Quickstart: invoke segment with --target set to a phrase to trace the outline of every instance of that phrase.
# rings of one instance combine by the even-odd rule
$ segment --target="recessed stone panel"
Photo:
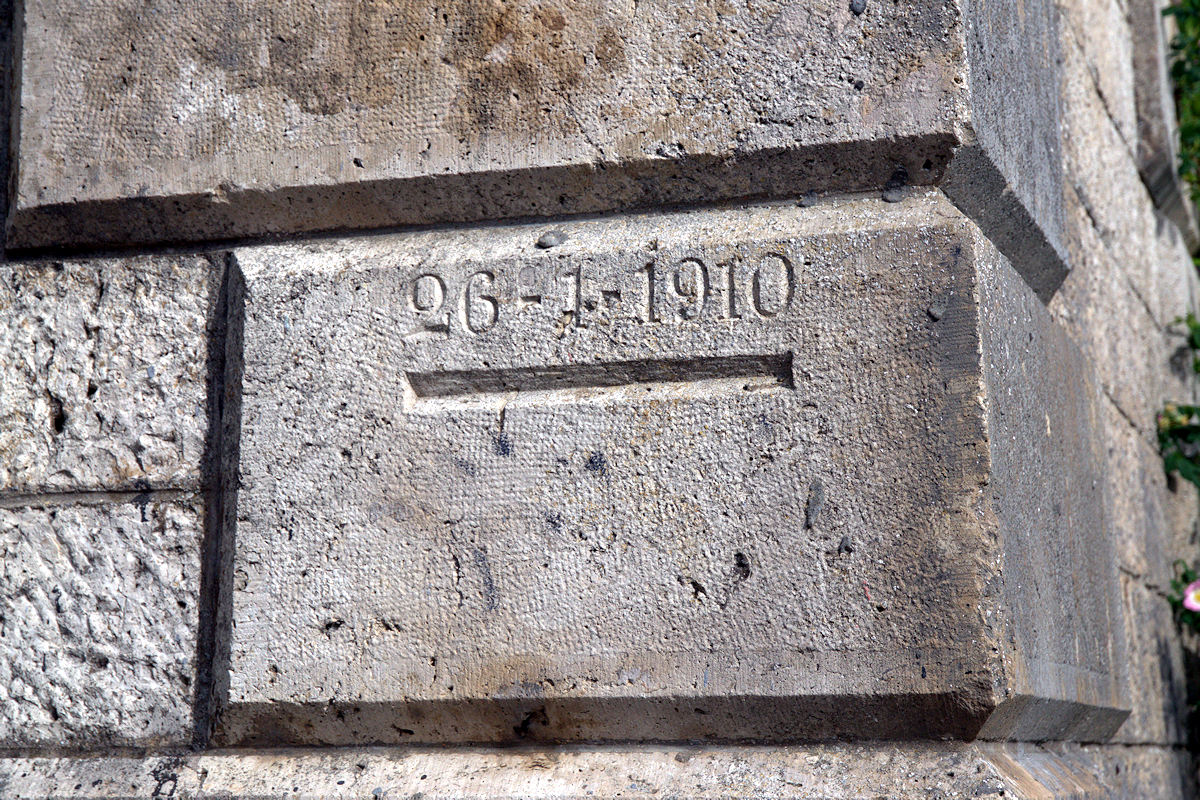
[[[1067,680],[1006,687],[1007,633],[1026,623],[1020,613],[1001,613],[994,587],[1002,581],[997,506],[987,491],[991,459],[976,297],[981,273],[1004,269],[1048,324],[1037,298],[954,208],[934,193],[898,204],[867,201],[801,207],[781,206],[411,234],[238,250],[233,310],[245,346],[233,380],[241,382],[241,432],[224,739],[312,742],[546,739],[973,735],[1012,690],[1049,691],[1066,714],[1084,715]],[[1102,689],[1109,663],[1081,653]],[[1102,690],[1081,703],[1101,710],[1116,699]]]

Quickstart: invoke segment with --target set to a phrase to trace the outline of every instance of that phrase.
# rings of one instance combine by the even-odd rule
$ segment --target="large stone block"
[[[107,489],[198,488],[212,411],[210,380],[223,321],[218,294],[225,266],[225,255],[172,257],[154,256],[0,264],[0,494]]]
[[[980,732],[984,737],[1047,740],[1105,737],[1124,717],[1108,707],[1125,704],[1125,645],[1119,596],[1116,590],[1116,553],[1110,537],[1109,495],[1103,480],[1105,467],[1103,398],[1089,362],[994,249],[978,242],[973,253],[989,460],[987,480],[998,525],[1001,574],[997,613],[1010,615],[1010,649],[1004,650],[1004,701]],[[1064,393],[1050,383],[1072,388]]]
[[[977,220],[1044,297],[1062,280],[1057,42],[1054,3],[999,0],[920,4],[696,0],[677,2],[429,3],[177,2],[31,0],[23,5],[17,180],[11,220],[12,245],[30,247],[87,242],[140,242],[594,211],[661,203],[880,188],[897,173],[918,184],[940,183]]]
[[[203,523],[202,503],[196,495],[143,497],[131,502],[0,508],[0,714],[0,749],[62,747],[70,748],[157,747],[186,745],[192,740],[196,674],[200,545]]]
[[[0,137],[0,141],[3,145],[0,149],[0,175],[10,176],[10,157],[9,134],[12,124],[13,97],[15,93],[14,73],[13,30],[14,0],[0,0],[0,80],[0,131],[4,132]],[[8,183],[0,184],[0,219],[7,220],[9,208],[9,192]],[[0,244],[4,242],[5,232],[0,230]]]
[[[1165,590],[1173,574],[1172,561],[1185,553],[1191,525],[1181,524],[1183,520],[1194,521],[1196,513],[1196,493],[1189,484],[1169,480],[1165,472],[1161,455],[1110,401],[1106,401],[1106,441],[1109,458],[1107,477],[1113,504],[1112,522],[1117,538],[1120,565],[1127,573]]]
[[[971,223],[935,192],[897,204],[869,201],[594,219],[566,224],[463,229],[238,250],[230,306],[243,349],[228,384],[242,386],[229,633],[222,740],[237,743],[896,736],[1105,737],[1121,721],[1123,644],[1113,546],[1108,537],[1096,385],[1082,357],[1025,283]]]

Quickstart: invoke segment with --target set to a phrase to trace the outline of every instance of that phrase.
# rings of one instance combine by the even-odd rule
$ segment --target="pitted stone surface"
[[[302,800],[334,798],[453,798],[559,800],[579,798],[761,798],[765,800],[856,800],[885,797],[894,800],[1121,800],[1136,797],[1184,800],[1195,787],[1186,751],[1160,748],[885,743],[796,747],[743,747],[648,746],[536,749],[383,749],[207,754],[143,758],[40,758],[0,759],[0,792],[13,800],[53,797],[63,800],[169,797],[244,800],[287,797]]]
[[[219,324],[217,294],[224,268],[224,256],[138,257],[0,265],[0,461],[0,494],[107,489],[194,488],[199,485],[210,411],[208,393],[210,346]]]
[[[10,236],[14,247],[191,239],[594,211],[719,198],[797,196],[809,190],[879,190],[900,166],[914,185],[939,182],[956,153],[962,155],[952,195],[997,241],[1042,293],[1062,282],[1054,4],[1039,2],[872,3],[859,15],[845,2],[687,0],[680,2],[427,3],[171,2],[148,8],[139,0],[24,3],[18,170]]]
[[[187,744],[191,739],[197,628],[202,504],[194,495],[173,499],[142,499],[127,503],[35,508],[0,508],[0,652],[0,748],[102,748],[126,745],[150,747]]]
[[[863,713],[877,715],[874,730],[971,735],[998,702],[1031,686],[1077,717],[1077,683],[1100,709],[1115,704],[1102,654],[1083,649],[1051,679],[1021,684],[993,654],[998,639],[1037,621],[1019,611],[993,617],[989,585],[1000,581],[995,510],[987,493],[990,455],[981,395],[1008,390],[984,385],[976,311],[977,271],[1009,270],[998,300],[1043,326],[1051,323],[1035,297],[959,213],[933,193],[897,204],[861,201],[803,209],[790,205],[563,223],[566,241],[548,251],[536,245],[545,225],[450,231],[238,250],[234,313],[244,315],[243,388],[226,740],[303,742],[862,735]],[[1012,547],[1046,545],[1014,522]],[[1030,397],[997,402],[1023,419]],[[1040,642],[1029,662],[1060,657]],[[1015,460],[1030,441],[1006,436]],[[1079,534],[1080,522],[1050,519]],[[1102,617],[1088,634],[1106,633]]]

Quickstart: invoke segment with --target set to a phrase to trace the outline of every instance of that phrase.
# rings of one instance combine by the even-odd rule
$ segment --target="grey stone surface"
[[[1103,741],[1124,718],[1113,713],[1113,707],[1127,707],[1126,649],[1117,579],[1117,558],[1107,483],[1103,399],[1091,365],[1038,299],[992,247],[975,248],[978,307],[990,465],[988,478],[999,526],[1001,572],[997,613],[1010,616],[1010,636],[1003,639],[1006,702],[988,721],[980,735],[990,738]],[[1048,714],[1045,706],[1068,699],[1075,700],[1076,708]]]
[[[210,349],[222,323],[218,294],[226,257],[217,256],[150,256],[0,264],[0,494],[107,489],[195,488],[200,485],[206,436],[210,423]]]
[[[1121,579],[1125,622],[1129,646],[1130,700],[1131,714],[1113,739],[1117,742],[1134,744],[1161,743],[1183,746],[1188,743],[1189,689],[1189,673],[1195,669],[1195,655],[1188,650],[1172,615],[1170,607],[1163,593],[1150,591],[1135,577],[1122,574]]]
[[[549,251],[536,247],[545,225],[468,229],[237,250],[241,287],[230,305],[244,322],[241,431],[227,697],[221,740],[232,743],[637,738],[974,735],[997,704],[1009,709],[989,729],[997,735],[1104,737],[1122,720],[1114,554],[1096,535],[1106,525],[1096,487],[1098,447],[1075,452],[1094,415],[1092,394],[1060,399],[1049,390],[1061,372],[1091,387],[1077,350],[1056,330],[1036,297],[977,230],[935,192],[894,204],[862,200],[799,209],[795,204],[562,223],[567,240]],[[1084,598],[1061,584],[1073,568],[1090,577]],[[1046,469],[1034,486],[1018,469],[1032,460]],[[977,315],[977,291],[996,307]]]
[[[0,267],[0,797],[1166,797],[1195,796],[1186,725],[1197,643],[1179,635],[1162,595],[1172,558],[1196,553],[1197,492],[1162,475],[1153,417],[1164,401],[1196,399],[1166,325],[1197,304],[1195,212],[1177,179],[1159,0],[748,1],[354,3],[26,0],[16,63],[7,64],[9,0],[0,3],[0,132],[11,88],[20,90],[11,224],[16,248],[85,248],[71,260]],[[86,248],[393,226],[612,211],[749,198],[802,198],[803,209],[767,206],[421,233],[244,250],[229,341],[222,340],[224,255],[91,258]],[[1113,746],[881,743],[816,746],[530,746],[533,739],[946,737],[1104,739],[1130,708]],[[207,739],[210,677],[224,706],[217,742],[249,750],[189,752]],[[509,747],[421,749],[429,741],[502,741]],[[980,230],[928,191],[937,185]],[[650,264],[653,314],[641,308]],[[270,750],[293,743],[360,747]]]
[[[1126,271],[1120,268],[1090,223],[1091,217],[1075,192],[1067,192],[1067,204],[1072,233],[1072,256],[1076,266],[1048,307],[1054,317],[1078,344],[1095,371],[1103,389],[1135,427],[1151,442],[1156,434],[1155,416],[1165,402],[1188,397],[1191,392],[1184,377],[1172,368],[1171,363],[1179,342],[1164,335],[1149,308],[1135,292]]]
[[[1154,244],[1157,226],[1152,202],[1132,156],[1116,129],[1095,86],[1082,51],[1068,38],[1063,47],[1064,110],[1063,121],[1063,147],[1065,168],[1068,176],[1067,195],[1073,188],[1098,236],[1119,270],[1136,286],[1146,304],[1156,301],[1150,288],[1157,248]]]
[[[1071,33],[1083,29],[1104,31],[1108,26],[1097,24],[1095,11],[1088,4],[1066,3],[1071,23],[1064,35],[1064,108],[1063,141],[1068,179],[1067,196],[1068,251],[1072,250],[1072,215],[1070,206],[1078,197],[1086,213],[1081,224],[1094,228],[1121,273],[1131,283],[1139,301],[1148,307],[1159,325],[1166,325],[1180,314],[1188,299],[1177,282],[1188,273],[1187,241],[1194,236],[1194,209],[1182,217],[1154,207],[1153,188],[1139,172],[1135,155],[1136,141],[1124,136],[1103,90],[1103,76],[1112,72],[1097,66],[1097,44],[1087,50],[1088,37]],[[1070,254],[1074,266],[1092,254],[1092,243],[1086,242],[1084,255]],[[1173,155],[1169,175],[1178,182]],[[1092,39],[1106,34],[1092,33]],[[1183,242],[1171,244],[1182,236]]]
[[[1037,747],[1006,745],[987,750],[993,764],[1009,778],[1012,795],[1017,797],[1074,798],[1110,797],[1115,798],[1165,798],[1172,800],[1194,797],[1196,790],[1195,761],[1185,749],[1173,747],[1134,747],[1094,745],[1076,746],[1061,743]]]
[[[1185,238],[1168,218],[1160,214],[1157,218],[1155,243],[1158,257],[1152,259],[1154,286],[1149,304],[1161,314],[1161,319],[1172,334],[1173,344],[1177,345],[1182,343],[1180,336],[1183,328],[1174,322],[1191,310],[1199,308],[1195,291],[1197,272]]]
[[[0,175],[10,176],[10,161],[9,132],[11,128],[12,118],[13,97],[15,93],[14,70],[13,24],[14,4],[13,0],[0,0],[0,131]],[[9,208],[9,188],[7,180],[0,183],[0,220],[7,220]],[[2,249],[5,238],[6,226],[0,230],[0,249]]]
[[[1170,4],[1165,0],[1127,0],[1133,59],[1133,87],[1137,117],[1137,161],[1142,177],[1156,203],[1184,235],[1190,249],[1195,249],[1200,243],[1200,231],[1197,227],[1196,210],[1191,200],[1189,187],[1182,183],[1177,170],[1178,151],[1174,93],[1168,67],[1169,40],[1173,26],[1161,13]]]
[[[199,571],[202,505],[196,496],[184,494],[174,498],[142,498],[123,503],[78,504],[43,507],[0,507],[0,652],[0,748],[109,748],[122,745],[156,747],[187,744],[192,737],[199,598]],[[0,797],[7,795],[0,779]]]
[[[877,190],[902,167],[908,184],[929,184],[951,175],[950,191],[1046,298],[1066,273],[1062,260],[1055,19],[1052,2],[873,3],[857,15],[843,2],[813,5],[765,0],[590,4],[573,0],[509,6],[466,0],[442,8],[414,1],[382,5],[275,3],[258,0],[205,4],[31,0],[23,5],[18,175],[10,231],[14,247],[195,239],[593,211],[724,198],[800,195],[809,190]]]
[[[0,759],[0,791],[13,800],[91,798],[111,800],[156,797],[241,799],[261,798],[563,798],[759,798],[807,800],[947,800],[973,798],[992,800],[1124,800],[1135,798],[1184,800],[1194,788],[1188,755],[1183,751],[1155,748],[880,743],[805,747],[715,747],[665,746],[479,750],[366,748],[355,751],[268,751],[259,753],[193,754],[172,757],[69,759]]]
[[[961,146],[948,168],[943,186],[946,193],[986,233],[1044,301],[1048,301],[1065,277],[1069,263],[1065,249],[1062,192],[1063,161],[1058,123],[1062,116],[1059,87],[1059,36],[1054,2],[1012,0],[965,0],[962,4],[968,113],[960,120]]]
[[[1172,575],[1172,561],[1187,552],[1197,510],[1196,493],[1190,484],[1178,480],[1169,481],[1157,450],[1110,401],[1106,401],[1105,439],[1109,456],[1106,477],[1112,493],[1113,511],[1112,520],[1117,540],[1119,563],[1124,571],[1162,590],[1167,588]]]
[[[1135,96],[1135,84],[1139,78],[1134,67],[1141,67],[1151,56],[1147,54],[1136,54],[1130,17],[1138,16],[1127,10],[1128,0],[1058,0],[1061,37],[1070,37],[1083,54],[1088,76],[1096,87],[1105,108],[1126,147],[1132,150],[1138,147],[1137,111]],[[1148,34],[1156,34],[1156,29],[1139,31],[1138,42],[1149,41]],[[1165,54],[1158,45],[1154,53],[1165,67]],[[1149,0],[1141,5],[1148,7],[1162,4],[1160,0]],[[1138,17],[1137,24],[1143,26],[1147,20]],[[1161,16],[1154,22],[1161,30]],[[1160,78],[1163,74],[1163,66],[1156,71]]]

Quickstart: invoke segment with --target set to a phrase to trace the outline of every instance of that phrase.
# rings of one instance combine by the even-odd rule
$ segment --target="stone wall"
[[[1200,242],[1188,189],[1175,179],[1174,121],[1159,0],[688,2],[213,3],[0,1],[3,72],[5,252],[0,291],[0,797],[1193,797],[1190,721],[1196,651],[1179,636],[1164,595],[1175,557],[1192,557],[1200,512],[1194,487],[1163,475],[1154,417],[1165,401],[1199,399],[1171,320],[1200,305],[1190,253]]]

